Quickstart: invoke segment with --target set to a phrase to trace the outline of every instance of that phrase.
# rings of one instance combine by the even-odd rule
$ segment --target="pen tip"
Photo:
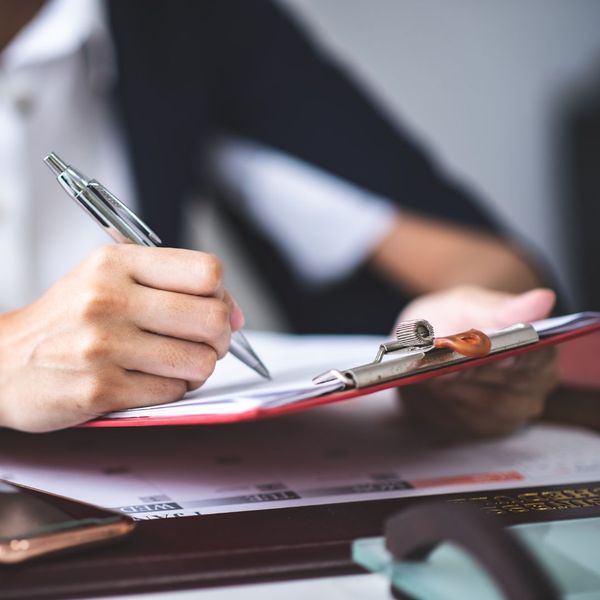
[[[257,373],[259,373],[262,377],[266,379],[271,380],[272,378],[269,371],[268,370],[261,361],[254,366],[254,367]]]
[[[265,378],[266,379],[271,379],[271,373],[269,373],[269,369],[267,369],[260,359],[257,359],[255,363],[251,366],[260,376]]]
[[[53,152],[51,152],[43,159],[46,164],[53,172],[57,176],[67,170],[68,166],[60,157]]]

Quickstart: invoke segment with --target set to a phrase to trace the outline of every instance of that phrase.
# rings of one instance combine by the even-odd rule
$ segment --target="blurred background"
[[[572,309],[600,309],[600,235],[595,232],[600,219],[600,3],[596,0],[464,0],[419,2],[411,0],[279,0],[304,24],[319,45],[349,70],[389,114],[429,147],[446,168],[465,182],[507,222],[512,229],[542,252],[557,274]],[[203,215],[204,242],[226,258],[230,286],[246,308],[249,327],[285,329],[285,325],[263,292],[244,279],[243,261],[233,253],[217,223]]]

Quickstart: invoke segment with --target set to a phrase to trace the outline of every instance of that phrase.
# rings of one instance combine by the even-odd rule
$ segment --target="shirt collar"
[[[2,64],[8,70],[15,70],[23,67],[50,62],[73,54],[89,43],[96,47],[101,44],[105,46],[110,42],[104,19],[103,8],[99,0],[48,0],[30,23],[23,28],[1,54]]]

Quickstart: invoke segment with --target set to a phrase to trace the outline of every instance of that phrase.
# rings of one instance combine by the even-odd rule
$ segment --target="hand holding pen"
[[[74,168],[68,165],[54,153],[50,153],[44,160],[49,167],[53,171],[61,185],[70,196],[116,241],[122,243],[132,243],[151,247],[160,245],[161,240],[145,223],[101,184],[95,180],[90,180],[86,178]],[[263,377],[270,378],[269,372],[254,351],[241,331],[234,331],[229,349],[232,354]]]
[[[34,302],[16,311],[0,314],[0,425],[26,431],[48,431],[76,425],[112,411],[173,401],[182,397],[189,389],[199,386],[211,375],[217,360],[228,351],[231,333],[243,324],[242,313],[224,291],[220,262],[212,255],[186,250],[163,248],[144,248],[131,244],[101,246]]]
[[[187,390],[202,384],[211,374],[218,358],[231,350],[232,333],[243,325],[243,314],[224,288],[220,261],[210,254],[182,249],[142,247],[138,244],[115,244],[99,248],[33,302],[16,310],[0,314],[0,426],[26,431],[49,431],[75,425],[112,411],[173,401],[184,395]],[[100,213],[92,213],[104,227],[109,224]]]

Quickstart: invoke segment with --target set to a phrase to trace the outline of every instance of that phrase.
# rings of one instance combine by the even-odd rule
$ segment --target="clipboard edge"
[[[438,376],[455,372],[465,369],[484,365],[541,348],[556,345],[600,331],[600,322],[571,331],[554,334],[543,337],[537,342],[478,358],[432,371],[425,372],[400,380],[401,385],[391,382],[366,388],[345,390],[320,396],[277,408],[265,409],[254,409],[240,413],[224,415],[196,415],[165,417],[137,417],[118,419],[98,419],[79,425],[79,428],[170,426],[193,425],[212,425],[233,423],[280,416],[365,395],[370,395],[391,388],[415,384]]]

